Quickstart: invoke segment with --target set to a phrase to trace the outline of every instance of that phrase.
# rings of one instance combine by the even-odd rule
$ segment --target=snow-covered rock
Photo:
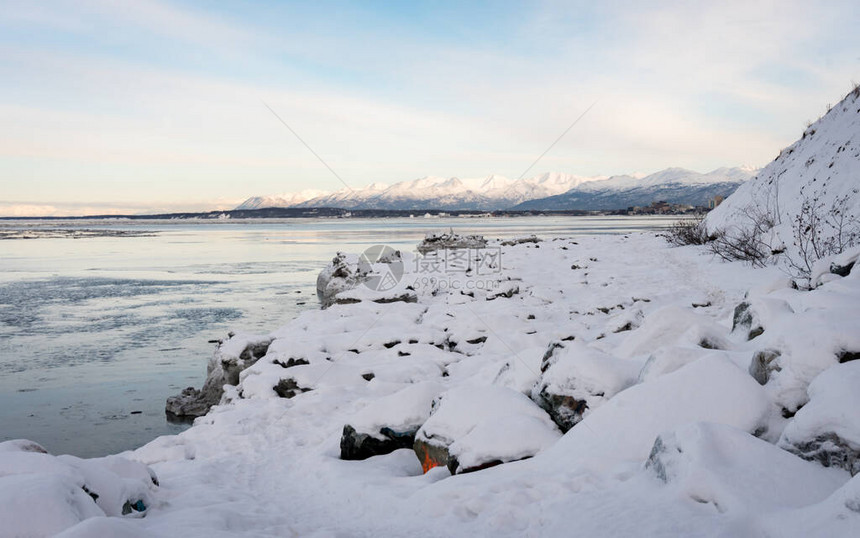
[[[619,392],[636,382],[641,366],[639,362],[613,357],[576,341],[551,343],[542,361],[541,368],[542,375],[532,392],[532,399],[545,409],[563,432],[567,431],[578,423],[590,412],[614,396]]]
[[[437,395],[444,390],[443,386],[435,382],[428,381],[410,385],[389,396],[379,398],[357,413],[344,427],[340,445],[342,459],[359,460],[378,455],[386,454],[401,448],[412,448],[418,430],[430,416],[432,404]]]
[[[625,462],[644,462],[650,453],[655,440],[660,434],[691,422],[714,422],[730,426],[749,433],[760,432],[766,428],[772,412],[772,405],[761,386],[728,359],[721,357],[704,357],[675,371],[647,382],[635,385],[619,393],[586,417],[580,424],[569,431],[562,440],[548,451],[563,461],[574,461],[578,458],[586,458],[589,463],[604,465]]]
[[[425,471],[437,466],[447,466],[452,474],[464,473],[511,461],[519,460],[533,456],[556,441],[561,434],[546,413],[520,392],[498,386],[478,386],[453,388],[434,399],[432,415],[417,432],[414,448]]]
[[[712,505],[719,513],[746,513],[752,515],[785,508],[797,508],[820,502],[845,483],[845,474],[825,469],[805,461],[743,431],[721,424],[698,422],[685,425],[660,435],[655,442],[645,467],[661,480],[695,502]]]
[[[848,471],[853,475],[860,473],[860,361],[852,361],[846,363],[834,365],[815,378],[808,388],[809,401],[795,416],[786,427],[779,441],[779,445],[805,459],[816,461],[827,467],[840,467]]]
[[[0,443],[0,519],[3,523],[0,532],[5,536],[51,536],[90,518],[101,517],[142,516],[151,505],[158,481],[152,471],[144,465],[119,456],[91,459],[83,459],[72,456],[54,456],[47,453],[38,444],[23,439]]]
[[[434,251],[450,249],[457,250],[478,249],[486,247],[487,241],[483,236],[477,235],[461,235],[456,233],[452,230],[446,233],[428,233],[423,240],[417,247],[417,251],[422,254],[426,254]]]

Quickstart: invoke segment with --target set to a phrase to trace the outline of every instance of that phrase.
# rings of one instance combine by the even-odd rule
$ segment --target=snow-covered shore
[[[483,249],[440,250],[425,256],[401,252],[402,276],[392,288],[381,277],[368,285],[344,286],[330,308],[307,312],[268,335],[236,335],[221,352],[272,338],[264,355],[239,373],[237,386],[227,385],[222,402],[181,435],[159,438],[111,463],[124,487],[109,495],[113,512],[126,500],[143,502],[125,518],[74,494],[75,487],[95,487],[80,462],[65,461],[64,494],[45,495],[54,467],[22,459],[63,460],[10,445],[0,453],[0,520],[15,522],[13,536],[49,535],[68,527],[64,536],[367,536],[554,535],[641,536],[858,536],[860,527],[860,465],[860,360],[860,284],[860,270],[829,276],[813,291],[797,290],[777,267],[758,269],[717,260],[700,247],[672,248],[654,233],[489,244]],[[356,461],[368,454],[343,452],[346,425],[353,429],[346,445],[362,435],[370,452],[406,435],[408,447]],[[49,530],[40,513],[75,506]],[[136,462],[149,466],[159,485],[141,471]],[[370,274],[386,271],[387,265],[370,263]],[[108,463],[93,459],[86,469],[103,469]],[[362,260],[346,255],[347,267]]]

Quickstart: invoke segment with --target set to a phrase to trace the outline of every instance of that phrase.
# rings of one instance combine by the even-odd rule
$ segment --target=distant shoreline
[[[250,210],[235,210],[200,212],[188,212],[136,215],[43,216],[0,216],[0,221],[115,220],[209,220],[298,218],[420,218],[429,215],[435,217],[517,217],[540,216],[644,216],[640,214],[630,215],[627,209],[611,210],[531,210],[525,211],[503,210],[490,211],[468,210],[425,209],[401,210],[324,208],[263,208]],[[691,215],[702,214],[697,212],[668,212],[657,215]]]

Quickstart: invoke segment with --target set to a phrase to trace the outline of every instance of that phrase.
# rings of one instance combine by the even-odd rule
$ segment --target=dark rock
[[[566,432],[582,420],[585,412],[588,408],[587,403],[583,400],[579,400],[571,396],[548,393],[545,388],[539,391],[537,395],[536,401],[550,416],[553,421],[559,428],[562,432]]]
[[[514,295],[520,293],[520,290],[518,286],[513,286],[503,291],[497,292],[486,297],[487,301],[493,300],[499,298],[510,298]]]
[[[667,447],[665,445],[661,436],[658,436],[655,440],[654,444],[645,465],[645,468],[652,471],[661,481],[668,482],[668,478],[666,468],[663,461],[663,454],[667,451]],[[680,453],[680,448],[676,447],[674,448]]]
[[[853,448],[844,440],[834,433],[826,433],[806,442],[793,444],[784,448],[804,459],[817,462],[826,467],[837,467],[847,470],[853,476],[860,473],[860,451]]]
[[[92,492],[86,485],[82,485],[84,486],[81,486],[83,491],[89,495],[93,500],[95,502],[97,501],[100,496],[96,493]]]
[[[860,352],[856,351],[842,351],[837,354],[837,356],[839,363],[844,363],[860,359]]]
[[[277,393],[279,397],[286,398],[291,398],[297,395],[311,390],[310,388],[306,388],[300,387],[295,379],[291,378],[287,378],[279,380],[278,384],[273,387],[273,390]]]
[[[133,512],[146,512],[146,506],[142,500],[130,501],[132,500],[127,500],[124,504],[122,508],[122,515],[127,515]]]
[[[698,346],[705,349],[709,349],[716,350],[721,349],[720,345],[710,339],[704,338],[699,342]]]
[[[465,341],[470,344],[481,344],[486,342],[487,340],[487,336],[481,336],[476,338]]]
[[[761,385],[765,385],[770,378],[772,373],[781,371],[781,367],[776,360],[781,356],[781,351],[773,349],[767,349],[756,352],[752,359],[749,368],[750,375]]]
[[[379,298],[373,300],[373,302],[380,304],[386,304],[398,302],[413,303],[417,303],[417,295],[413,293],[402,293],[404,294],[383,297]]]
[[[309,361],[303,358],[291,358],[285,363],[277,359],[272,362],[284,368],[290,368],[296,366],[304,365],[308,365]]]
[[[369,372],[361,375],[362,378],[369,382],[375,378],[375,374],[371,372]]]
[[[180,394],[169,397],[166,402],[166,413],[171,422],[184,422],[183,417],[188,417],[188,420],[193,420],[194,417],[205,415],[212,406],[217,404],[220,400],[221,395],[219,394],[216,400],[214,397],[208,398],[199,390],[192,387],[186,387]]]
[[[345,460],[363,460],[374,456],[388,454],[396,450],[406,448],[413,448],[416,433],[418,428],[404,432],[398,432],[386,427],[381,429],[379,433],[383,438],[383,440],[365,433],[359,433],[350,425],[345,425],[340,443],[341,452],[340,457]]]
[[[848,276],[855,265],[854,261],[844,265],[838,265],[833,262],[830,266],[830,273],[835,274],[842,277]]]
[[[207,377],[203,387],[199,390],[189,387],[185,389],[178,395],[167,398],[165,410],[169,418],[181,421],[187,419],[205,415],[211,407],[219,403],[223,394],[223,385],[238,385],[240,373],[255,363],[266,354],[273,338],[246,337],[245,343],[238,355],[233,355],[224,351],[224,347],[236,336],[229,332],[229,339],[219,344],[207,367]]]
[[[528,236],[501,241],[501,246],[512,246],[520,244],[528,243],[532,243],[536,244],[542,241],[541,239],[534,235],[530,235],[532,236]]]
[[[553,361],[553,357],[558,349],[564,349],[564,345],[560,342],[551,342],[548,346],[541,360],[541,373],[545,373]],[[575,337],[569,337],[571,341]]]
[[[754,312],[752,306],[749,302],[744,301],[736,306],[733,317],[732,333],[738,330],[747,330],[747,340],[751,340],[759,336],[764,333],[764,327],[758,322]]]

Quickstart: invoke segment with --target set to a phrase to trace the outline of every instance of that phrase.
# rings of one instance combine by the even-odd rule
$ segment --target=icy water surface
[[[164,399],[185,387],[202,385],[206,363],[215,346],[210,341],[224,336],[229,330],[265,333],[289,321],[305,308],[318,308],[314,285],[318,272],[338,250],[358,252],[378,243],[409,250],[429,231],[453,229],[498,238],[534,233],[543,238],[581,234],[620,233],[662,227],[675,218],[583,217],[520,217],[516,218],[304,219],[229,221],[0,221],[0,439],[29,438],[42,444],[53,453],[98,456],[137,447],[158,436],[178,432],[188,426],[167,423],[164,413]]]

